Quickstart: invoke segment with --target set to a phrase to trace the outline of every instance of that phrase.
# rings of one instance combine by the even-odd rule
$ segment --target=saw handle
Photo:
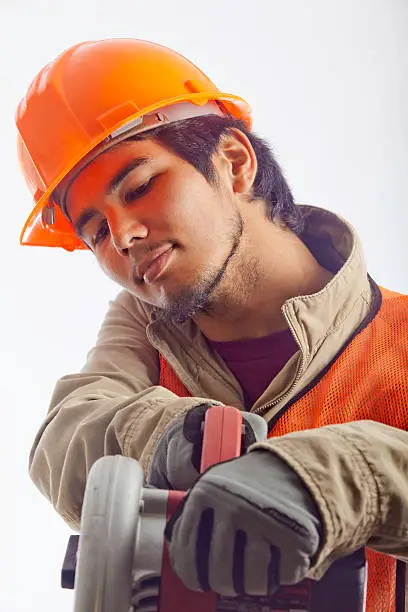
[[[206,411],[204,421],[202,448],[200,471],[202,473],[211,466],[240,456],[241,450],[243,420],[240,411],[230,406],[213,406]]]
[[[230,406],[213,406],[207,410],[204,417],[200,472],[202,473],[214,464],[240,456],[243,420],[240,411]],[[164,543],[161,580],[159,612],[178,612],[182,610],[186,612],[217,612],[217,595],[212,592],[200,592],[189,590],[172,570],[167,545]],[[186,493],[178,491],[169,491],[167,510],[167,521],[171,517]]]

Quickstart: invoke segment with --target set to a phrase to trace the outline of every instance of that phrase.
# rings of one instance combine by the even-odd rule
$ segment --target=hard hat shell
[[[227,114],[242,120],[251,128],[251,113],[249,105],[241,98],[235,95],[221,92],[198,67],[178,53],[158,44],[136,39],[109,39],[81,43],[68,49],[43,68],[35,78],[17,109],[16,120],[18,131],[18,155],[23,174],[34,199],[34,205],[21,233],[20,244],[27,245],[62,247],[68,250],[87,248],[76,235],[71,224],[59,208],[53,205],[51,194],[66,176],[94,151],[107,148],[118,135],[123,139],[129,125],[134,132],[139,118],[141,131],[158,126],[156,120],[142,124],[145,116],[161,119],[159,109],[186,102],[192,110],[204,109],[213,100]]]

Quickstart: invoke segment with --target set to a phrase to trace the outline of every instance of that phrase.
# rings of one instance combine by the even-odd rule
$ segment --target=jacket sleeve
[[[251,446],[249,452],[262,447],[276,453],[294,469],[308,487],[318,506],[323,520],[325,537],[321,549],[309,574],[311,578],[319,579],[335,559],[350,554],[364,545],[380,552],[408,561],[408,432],[375,421],[357,421],[286,434]]]
[[[207,400],[203,398],[180,398],[168,390],[159,386],[159,363],[157,351],[150,344],[146,335],[147,315],[135,299],[123,291],[110,306],[100,330],[96,345],[88,355],[86,363],[80,373],[65,376],[57,382],[52,396],[48,413],[35,439],[29,458],[30,475],[36,486],[51,502],[57,511],[73,529],[78,530],[87,474],[93,464],[100,456],[118,454],[138,459],[146,470],[153,447],[169,422],[195,405]]]

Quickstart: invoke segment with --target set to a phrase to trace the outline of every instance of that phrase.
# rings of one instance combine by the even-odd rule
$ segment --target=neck
[[[285,301],[293,297],[313,294],[323,289],[333,275],[321,266],[298,236],[269,222],[261,230],[253,234],[252,240],[246,235],[220,286],[215,291],[207,310],[196,317],[196,323],[206,337],[215,341],[225,341],[249,338],[263,337],[288,328],[288,324],[281,309]]]

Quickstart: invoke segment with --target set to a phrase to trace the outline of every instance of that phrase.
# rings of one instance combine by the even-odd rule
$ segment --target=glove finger
[[[191,457],[190,461],[198,474],[200,471],[202,449],[203,431],[202,426],[204,422],[206,412],[211,406],[216,405],[212,402],[208,402],[194,407],[185,415],[183,426],[183,437],[192,444]]]
[[[253,596],[265,596],[270,595],[277,589],[278,583],[279,553],[272,548],[269,542],[262,538],[250,537],[246,541],[245,554],[244,578],[245,594]]]
[[[192,487],[192,486],[199,476],[199,472],[196,471],[192,463],[192,455],[193,447],[191,443],[186,440],[180,431],[180,435],[176,436],[169,442],[167,454],[167,478],[173,489],[184,491]]]
[[[166,527],[165,533],[169,552],[170,562],[174,571],[187,588],[198,591],[202,589],[198,578],[196,560],[196,553],[199,523],[195,515],[192,511],[188,504],[188,499],[184,498],[180,512],[176,511],[171,518]]]
[[[212,590],[221,595],[226,596],[235,597],[240,591],[236,590],[234,578],[234,572],[236,566],[238,568],[244,565],[244,549],[240,550],[236,544],[236,532],[235,527],[231,520],[229,522],[225,520],[225,513],[221,512],[214,512],[214,527],[209,557],[208,561],[209,585]],[[227,519],[232,517],[227,515]]]
[[[245,425],[242,445],[241,454],[245,454],[250,446],[257,441],[261,441],[266,439],[268,434],[268,425],[264,418],[254,413],[243,412],[242,417]]]
[[[195,560],[198,584],[199,583],[201,590],[206,591],[211,590],[209,577],[210,571],[210,558],[211,550],[215,535],[214,530],[214,512],[213,508],[206,508],[202,513],[198,524],[195,549]]]
[[[173,515],[168,524],[166,532],[169,542],[169,553],[173,569],[182,581],[188,588],[198,590],[212,590],[222,595],[235,596],[236,592],[233,585],[232,572],[234,549],[235,528],[229,512],[226,513],[223,505],[217,497],[224,497],[223,493],[204,486],[199,481],[192,490],[185,501],[183,509],[175,520]],[[231,502],[229,495],[226,501]]]
[[[209,573],[210,557],[212,548],[215,538],[217,523],[214,519],[214,511],[206,494],[206,490],[201,488],[199,482],[181,503],[175,514],[170,520],[166,528],[166,536],[169,541],[169,554],[173,569],[182,581],[189,589],[207,591],[211,589]]]

